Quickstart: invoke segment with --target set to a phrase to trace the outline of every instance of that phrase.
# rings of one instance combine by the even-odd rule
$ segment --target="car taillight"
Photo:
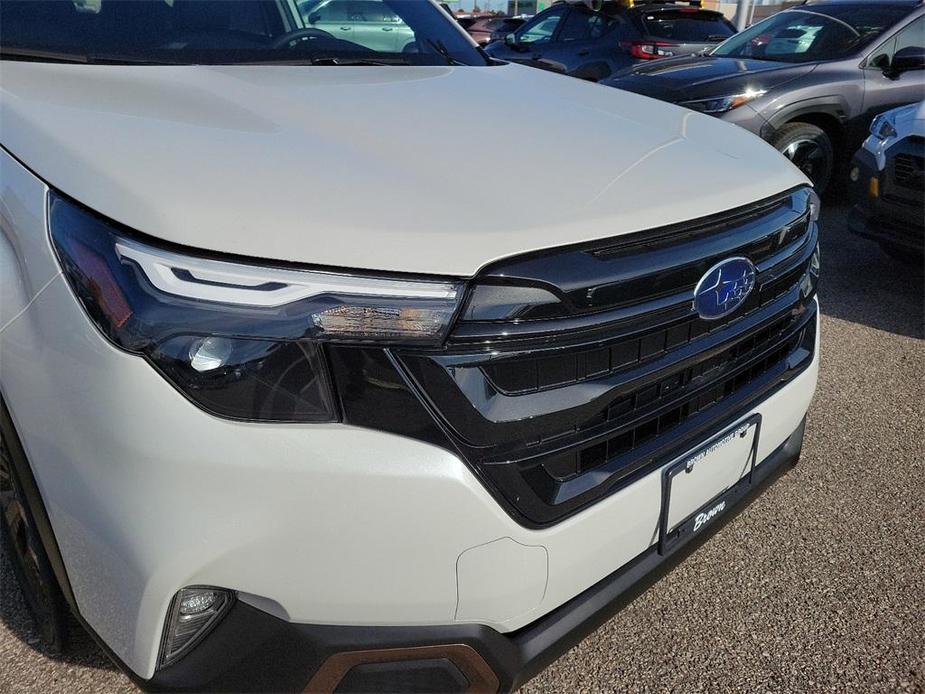
[[[620,45],[631,54],[635,58],[645,60],[651,60],[660,58],[673,56],[674,52],[668,49],[673,48],[677,48],[677,44],[659,41],[632,41],[630,42],[624,42]]]

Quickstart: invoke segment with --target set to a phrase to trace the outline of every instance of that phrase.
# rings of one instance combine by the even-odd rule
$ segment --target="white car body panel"
[[[623,234],[700,217],[753,202],[806,182],[802,174],[756,136],[710,117],[634,95],[524,67],[429,67],[121,66],[6,63],[0,83],[0,120],[3,124],[3,145],[49,184],[100,213],[144,233],[179,244],[245,256],[349,268],[469,276],[489,262],[521,252]],[[512,153],[493,165],[476,156],[465,132],[485,121],[485,104],[498,126],[479,132],[479,150]],[[517,123],[518,134],[512,138],[505,123]]]

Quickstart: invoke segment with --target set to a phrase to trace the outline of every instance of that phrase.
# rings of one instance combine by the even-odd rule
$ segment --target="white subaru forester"
[[[797,459],[817,375],[817,199],[800,172],[757,137],[705,115],[554,74],[490,61],[435,3],[423,0],[88,0],[44,2],[5,0],[0,5],[0,372],[2,447],[0,489],[5,547],[48,648],[66,648],[70,612],[141,687],[153,691],[496,691],[517,687],[601,623]],[[377,31],[406,37],[386,53]]]

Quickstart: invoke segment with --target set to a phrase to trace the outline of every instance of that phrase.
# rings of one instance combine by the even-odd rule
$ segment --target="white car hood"
[[[706,116],[620,91],[524,67],[89,66],[5,61],[0,82],[0,138],[4,147],[52,186],[102,214],[146,234],[183,245],[246,256],[341,267],[468,276],[490,261],[521,252],[622,234],[699,217],[753,202],[807,181],[774,150],[749,133]]]

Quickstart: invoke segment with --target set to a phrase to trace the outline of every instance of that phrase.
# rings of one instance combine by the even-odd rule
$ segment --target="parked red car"
[[[523,24],[526,20],[521,17],[484,16],[480,17],[469,17],[457,19],[460,24],[476,41],[480,45],[486,45],[492,41],[500,40]]]

